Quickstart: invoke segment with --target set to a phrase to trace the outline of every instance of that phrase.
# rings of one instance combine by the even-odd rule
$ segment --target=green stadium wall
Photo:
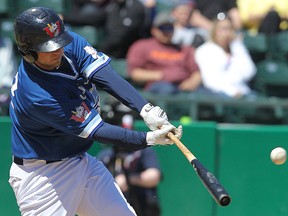
[[[164,177],[159,187],[159,197],[162,208],[162,216],[242,216],[281,216],[288,215],[288,189],[287,185],[288,179],[287,164],[279,165],[274,165],[269,158],[270,152],[274,147],[281,146],[288,149],[288,126],[273,126],[225,124],[217,124],[213,122],[193,122],[188,124],[183,125],[184,134],[181,140],[195,155],[220,181],[225,187],[232,197],[232,201],[230,205],[226,207],[222,207],[217,205],[203,185],[195,173],[191,165],[176,146],[154,146],[159,158]],[[8,183],[9,171],[11,160],[10,141],[11,137],[10,135],[11,123],[9,117],[0,117],[1,142],[0,187],[1,194],[0,199],[0,215],[9,216],[16,216],[20,215],[13,192]],[[100,144],[95,143],[89,152],[93,155],[97,154],[101,148]],[[147,126],[140,121],[135,123],[135,128],[138,130],[147,131]],[[180,122],[173,122],[176,126]]]

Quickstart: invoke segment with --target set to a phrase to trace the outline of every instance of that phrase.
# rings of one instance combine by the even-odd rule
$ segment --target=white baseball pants
[[[135,216],[136,214],[132,207],[126,201],[120,189],[109,172],[103,164],[94,157],[86,153],[84,155],[70,158],[62,161],[46,164],[45,161],[37,160],[26,160],[23,166],[12,163],[9,182],[14,191],[20,211],[22,216],[43,216],[73,216],[77,214],[81,216]]]

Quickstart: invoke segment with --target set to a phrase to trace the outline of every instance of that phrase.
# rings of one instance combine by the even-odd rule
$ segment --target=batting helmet
[[[32,63],[37,60],[38,57],[37,52],[51,52],[63,47],[69,44],[73,39],[73,38],[65,29],[63,21],[61,19],[52,9],[44,7],[34,7],[29,9],[28,9],[16,17],[14,24],[14,32],[15,40],[19,50],[24,57],[27,61]]]

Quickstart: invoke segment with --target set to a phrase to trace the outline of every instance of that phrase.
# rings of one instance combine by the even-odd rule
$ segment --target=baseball
[[[271,151],[270,156],[271,159],[274,164],[280,165],[284,163],[285,163],[286,159],[286,150],[284,148],[280,147],[277,147],[275,148]]]

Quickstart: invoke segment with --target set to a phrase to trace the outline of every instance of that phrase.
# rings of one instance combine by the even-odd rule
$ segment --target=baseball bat
[[[217,203],[218,204],[222,206],[227,206],[231,203],[231,198],[224,188],[221,184],[211,172],[200,163],[200,162],[184,144],[176,137],[174,135],[171,131],[167,134],[168,138],[172,140],[175,144],[181,151],[193,167],[195,171],[206,188]]]

